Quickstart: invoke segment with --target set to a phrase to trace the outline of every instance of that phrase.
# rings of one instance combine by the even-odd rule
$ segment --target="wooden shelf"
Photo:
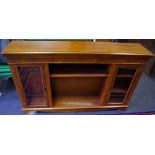
[[[54,97],[53,102],[54,106],[53,106],[54,108],[59,107],[63,108],[67,107],[65,108],[70,107],[76,107],[74,108],[79,107],[77,108],[84,107],[82,108],[87,107],[85,108],[96,106],[100,106],[99,103],[99,96],[60,96],[58,97]]]
[[[133,78],[133,75],[129,74],[119,74],[115,77],[129,77]]]
[[[127,91],[127,89],[123,87],[119,86],[120,87],[115,87],[112,89],[112,93],[124,93],[124,95]]]
[[[121,105],[122,104],[123,106],[123,102],[122,102],[118,100],[110,100],[108,104],[109,105]]]
[[[77,73],[73,74],[68,74],[70,73],[66,74],[50,74],[50,77],[58,78],[59,77],[65,77],[63,78],[67,77],[65,78],[70,77],[108,77],[108,74],[75,74]]]

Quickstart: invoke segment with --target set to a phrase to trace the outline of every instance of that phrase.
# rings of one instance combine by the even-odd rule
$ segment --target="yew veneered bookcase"
[[[22,104],[22,109],[24,112],[33,111],[77,111],[100,110],[114,108],[124,109],[128,107],[129,101],[134,91],[146,64],[153,54],[140,44],[134,43],[91,42],[87,41],[13,41],[4,49],[3,53],[6,57],[12,72],[15,85]]]

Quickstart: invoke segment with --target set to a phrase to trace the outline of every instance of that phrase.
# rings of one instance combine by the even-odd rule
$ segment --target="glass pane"
[[[114,85],[111,92],[109,104],[115,104],[120,103],[118,104],[123,104],[123,101],[126,95],[128,89],[131,83],[132,79],[133,78],[121,78],[123,77],[119,78],[117,77],[115,81]]]
[[[23,84],[23,87],[27,101],[27,105],[30,106],[44,106],[46,105],[46,101],[43,85],[43,81],[41,73],[41,68],[39,67],[18,67],[18,69],[22,84]]]
[[[113,87],[111,91],[110,97],[109,99],[109,103],[107,104],[123,104],[123,102],[124,100],[130,85],[133,79],[134,75],[136,71],[136,68],[122,68],[120,67],[117,74]]]

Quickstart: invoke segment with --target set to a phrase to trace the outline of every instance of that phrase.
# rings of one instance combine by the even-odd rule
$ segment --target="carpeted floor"
[[[153,76],[149,76],[144,73],[143,74],[139,83],[135,91],[133,96],[130,101],[128,109],[124,111],[118,110],[109,110],[93,112],[76,112],[58,113],[54,112],[48,113],[38,112],[34,114],[40,115],[45,114],[43,115],[49,114],[47,115],[66,114],[87,115],[87,114],[90,115],[90,114],[95,115],[104,115],[104,114],[108,115],[113,114],[113,115],[122,114],[138,114],[152,112],[150,113],[155,113],[155,77]],[[14,84],[12,84],[8,82],[7,86],[8,84],[7,90],[4,95],[0,97],[0,114],[3,115],[19,115],[24,113],[21,111],[21,107],[20,103],[19,98],[13,85]]]

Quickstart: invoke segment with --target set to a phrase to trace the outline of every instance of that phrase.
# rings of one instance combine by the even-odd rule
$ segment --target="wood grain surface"
[[[61,54],[61,53],[65,54],[69,53],[67,54],[95,54],[122,55],[138,55],[153,56],[153,54],[139,43],[116,43],[106,42],[102,42],[74,41],[13,41],[4,49],[3,53],[4,55],[9,54],[50,54],[54,53]]]

